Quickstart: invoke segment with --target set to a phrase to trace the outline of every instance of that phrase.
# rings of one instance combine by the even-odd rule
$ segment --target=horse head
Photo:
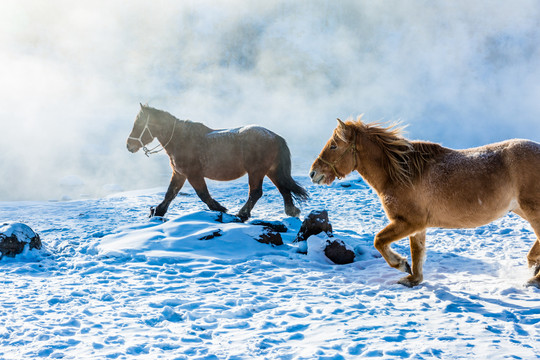
[[[154,140],[155,137],[152,133],[150,129],[152,118],[148,107],[140,104],[141,109],[140,110],[136,117],[133,128],[128,138],[127,143],[127,150],[133,153],[137,152],[141,148],[143,148]]]
[[[357,158],[356,137],[357,131],[354,125],[343,122],[338,118],[338,124],[331,137],[326,144],[318,157],[311,166],[310,175],[313,183],[330,185],[336,178],[341,179],[351,172],[355,170],[357,163]]]

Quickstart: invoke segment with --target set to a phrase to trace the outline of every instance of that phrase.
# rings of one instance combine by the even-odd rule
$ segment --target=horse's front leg
[[[412,273],[404,277],[397,282],[406,286],[411,287],[415,286],[419,284],[423,281],[423,264],[425,257],[425,251],[426,229],[413,235],[409,236],[411,253],[412,267]]]
[[[199,198],[207,205],[210,210],[223,212],[227,212],[227,209],[221,205],[215,200],[211,196],[208,191],[206,183],[203,176],[199,175],[188,175],[187,180],[192,186],[196,192]]]
[[[262,189],[262,185],[264,177],[261,178],[249,175],[249,196],[247,201],[241,209],[237,215],[241,220],[243,222],[247,220],[251,215],[251,211],[256,203],[262,196],[263,192]]]
[[[391,243],[401,239],[414,232],[414,228],[409,224],[404,221],[393,221],[375,236],[374,245],[377,250],[378,250],[390,266],[404,272],[412,273],[411,269],[407,261],[403,256],[399,255],[390,248]]]
[[[186,178],[185,176],[174,171],[167,191],[164,200],[155,208],[152,207],[150,211],[150,217],[155,216],[164,216],[168,209],[170,204],[184,185]]]

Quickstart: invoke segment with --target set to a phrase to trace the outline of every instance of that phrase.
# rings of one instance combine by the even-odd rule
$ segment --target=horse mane
[[[156,114],[161,117],[172,119],[179,122],[183,127],[187,126],[191,132],[192,130],[196,134],[202,134],[206,133],[212,129],[201,123],[188,120],[181,120],[177,118],[173,115],[166,111],[154,108],[147,105],[142,105],[143,109],[152,113]]]
[[[362,122],[359,116],[356,121],[347,120],[347,125],[351,125],[358,131],[364,134],[378,146],[382,151],[384,155],[383,160],[383,166],[392,181],[405,185],[411,186],[414,180],[423,174],[427,164],[432,163],[436,156],[447,150],[439,144],[421,141],[410,141],[402,136],[405,127],[397,123],[386,125],[379,123],[371,123],[367,124]]]

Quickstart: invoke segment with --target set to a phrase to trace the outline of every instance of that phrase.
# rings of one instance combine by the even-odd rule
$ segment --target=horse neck
[[[179,121],[171,115],[167,113],[155,111],[151,115],[151,119],[149,126],[152,133],[158,140],[162,146],[169,142],[170,139],[173,134],[173,130],[175,133],[179,127]]]
[[[390,177],[383,165],[383,158],[385,155],[378,145],[365,137],[360,138],[357,142],[361,141],[363,145],[356,153],[357,159],[356,169],[360,174],[378,193],[382,193],[390,181]]]

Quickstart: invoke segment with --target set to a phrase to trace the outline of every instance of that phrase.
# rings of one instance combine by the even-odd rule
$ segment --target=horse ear
[[[140,103],[141,110],[144,109],[144,105],[143,107],[142,103]]]
[[[336,133],[339,138],[345,141],[349,141],[351,131],[350,130],[349,126],[343,122],[343,121],[338,118],[337,120],[338,122],[338,126],[336,129]]]

